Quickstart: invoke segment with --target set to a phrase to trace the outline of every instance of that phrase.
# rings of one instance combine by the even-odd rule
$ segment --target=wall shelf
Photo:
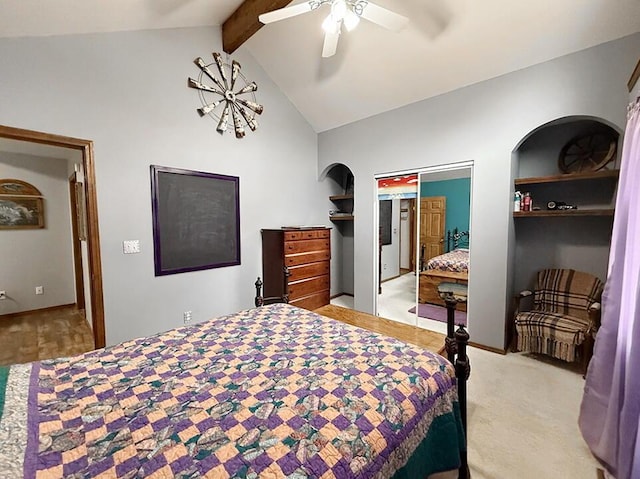
[[[514,180],[515,189],[524,185],[530,185],[536,190],[535,185],[549,185],[551,188],[554,185],[566,184],[566,182],[592,181],[607,182],[612,189],[619,177],[619,170],[600,170],[602,171],[536,177],[520,178]],[[513,218],[534,217],[574,217],[579,216],[583,217],[590,216],[613,216],[615,210],[608,205],[603,205],[603,208],[592,208],[561,210],[549,210],[545,209],[530,211],[525,211],[513,212]],[[585,185],[580,187],[580,191],[595,191],[596,185]],[[563,189],[566,193],[567,184]],[[541,203],[545,204],[546,200]]]
[[[340,195],[333,195],[328,198],[332,201],[350,200],[353,200],[353,194],[344,194]]]
[[[354,217],[352,213],[353,211],[353,194],[341,194],[329,196],[329,199],[340,208],[340,214],[332,215],[329,216],[330,221],[334,222],[339,221],[353,221]]]
[[[574,174],[566,174],[538,177],[518,178],[513,181],[516,186],[521,185],[525,185],[549,183],[555,183],[569,181],[592,180],[599,180],[608,178],[615,179],[619,178],[619,170],[602,170],[600,171]]]
[[[614,209],[576,209],[574,210],[543,210],[525,211],[513,212],[514,218],[535,217],[556,217],[585,216],[614,216]]]

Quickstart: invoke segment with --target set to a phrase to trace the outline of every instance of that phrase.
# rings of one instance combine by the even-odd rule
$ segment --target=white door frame
[[[470,201],[470,231],[472,231],[473,183],[473,172],[474,160],[466,160],[458,162],[411,169],[386,172],[374,174],[374,187],[373,189],[375,198],[373,202],[374,217],[373,226],[373,236],[375,243],[372,261],[374,266],[373,282],[374,302],[374,315],[378,315],[378,280],[380,272],[379,267],[379,251],[378,242],[379,222],[378,193],[378,180],[384,178],[417,174],[419,179],[421,174],[425,174],[463,169],[470,169],[471,184]],[[420,229],[420,220],[418,212],[416,212],[416,230],[415,235],[418,236]],[[415,303],[417,306],[418,300],[418,285],[419,275],[416,273],[416,288]],[[418,246],[414,252],[414,261],[416,265],[416,271],[418,266],[417,260],[418,250]],[[471,263],[471,236],[469,240],[470,260]],[[419,243],[419,237],[413,238],[417,246]],[[416,310],[416,320],[415,324],[417,324],[417,307]],[[471,281],[471,274],[468,280]],[[418,187],[418,196],[420,192]]]

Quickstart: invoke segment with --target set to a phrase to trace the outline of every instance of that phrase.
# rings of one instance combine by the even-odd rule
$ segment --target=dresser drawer
[[[324,251],[315,251],[311,253],[290,254],[285,256],[285,262],[286,266],[293,266],[322,261],[330,259],[330,253],[329,249]]]
[[[284,241],[294,241],[306,239],[315,239],[330,238],[330,229],[318,229],[316,230],[302,230],[284,231]]]
[[[329,290],[319,292],[290,302],[291,305],[310,310],[314,310],[330,303]]]
[[[299,253],[304,252],[321,251],[330,248],[330,244],[329,239],[316,239],[314,240],[307,240],[291,241],[285,242],[284,247],[284,255]]]
[[[319,292],[329,289],[329,275],[324,275],[290,283],[289,284],[288,289],[290,302],[291,301]]]
[[[290,283],[303,279],[310,278],[316,276],[325,275],[329,274],[330,268],[330,264],[328,260],[319,262],[297,266],[289,268],[290,275],[289,280]]]

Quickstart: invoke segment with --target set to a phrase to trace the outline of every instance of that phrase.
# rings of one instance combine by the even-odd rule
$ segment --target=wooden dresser
[[[264,297],[277,297],[283,295],[284,279],[284,267],[288,268],[289,274],[288,285],[289,303],[302,308],[313,310],[330,303],[330,259],[331,255],[330,238],[330,228],[320,227],[319,228],[273,229],[262,229],[262,246],[264,293]]]

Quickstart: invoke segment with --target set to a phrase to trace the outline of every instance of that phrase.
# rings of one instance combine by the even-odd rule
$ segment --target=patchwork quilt
[[[432,258],[427,261],[427,270],[434,270],[451,272],[468,273],[469,259],[469,253],[468,249],[457,249],[450,252]]]
[[[0,369],[0,473],[1,477],[38,479],[59,478],[291,478],[425,478],[432,473],[457,469],[464,444],[453,368],[444,358],[422,349],[284,304],[278,304],[249,310],[69,358],[57,359]]]

